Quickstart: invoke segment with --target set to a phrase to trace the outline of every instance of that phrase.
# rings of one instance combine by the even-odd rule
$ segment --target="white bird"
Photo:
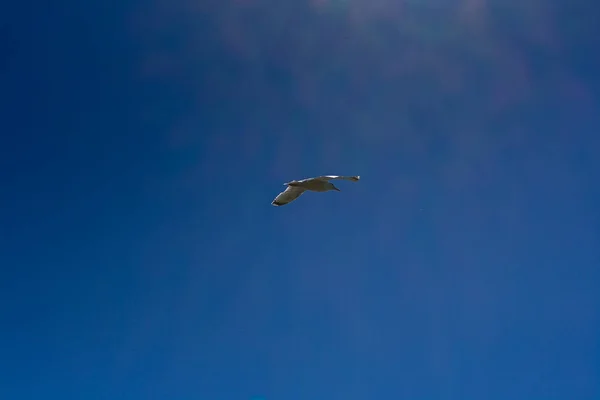
[[[354,182],[359,181],[360,176],[343,176],[327,175],[313,178],[309,178],[297,181],[296,180],[283,184],[288,187],[274,199],[271,204],[275,206],[281,206],[289,203],[295,200],[307,190],[317,192],[324,192],[333,190],[340,191],[339,189],[332,184],[329,180],[334,180],[338,179],[354,181]]]

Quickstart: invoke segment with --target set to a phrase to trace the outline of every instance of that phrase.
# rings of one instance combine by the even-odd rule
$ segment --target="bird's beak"
[[[334,187],[334,190],[338,191],[342,191],[336,187]]]

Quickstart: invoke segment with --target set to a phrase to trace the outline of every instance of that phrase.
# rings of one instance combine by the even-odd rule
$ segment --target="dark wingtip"
[[[273,201],[271,204],[275,206],[281,206],[285,204],[277,201]]]

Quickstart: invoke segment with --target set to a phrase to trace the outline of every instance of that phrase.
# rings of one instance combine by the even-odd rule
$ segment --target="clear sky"
[[[126,1],[12,2],[2,6],[0,22],[0,399],[329,400],[475,400],[600,399],[600,44],[599,5],[591,0],[420,0],[128,0]],[[360,183],[339,182],[340,192],[310,193],[279,209],[269,204],[289,180],[324,174],[361,175]]]

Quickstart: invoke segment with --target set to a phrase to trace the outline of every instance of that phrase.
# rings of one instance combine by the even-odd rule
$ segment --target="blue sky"
[[[0,20],[0,397],[4,399],[191,399],[199,400],[410,399],[600,399],[600,160],[600,71],[598,9],[591,1],[399,1],[151,0],[110,3],[95,1],[4,5]],[[306,194],[297,202],[277,209],[269,204],[288,180],[323,174],[362,175],[360,183],[340,182],[341,193]]]

